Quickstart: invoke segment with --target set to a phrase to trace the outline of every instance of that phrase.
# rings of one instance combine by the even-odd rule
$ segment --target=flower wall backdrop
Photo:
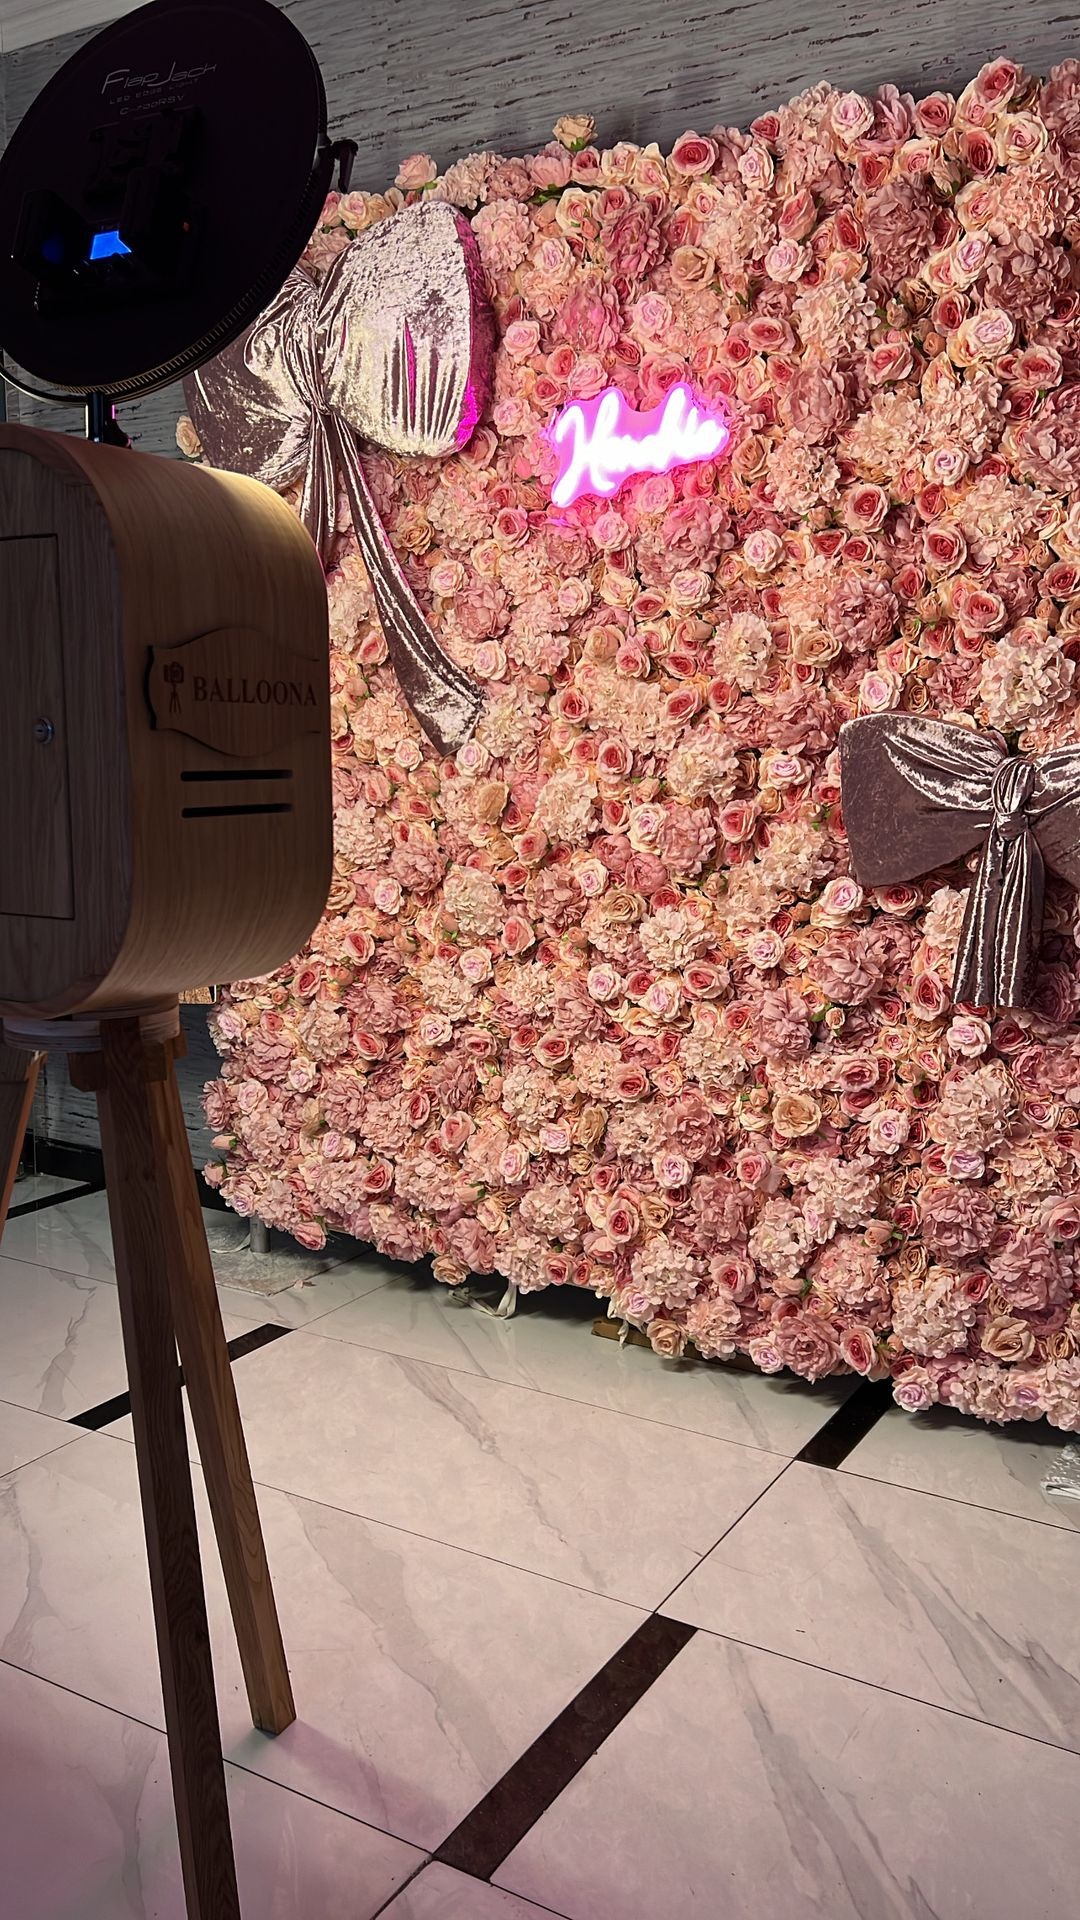
[[[336,880],[311,947],[276,977],[235,985],[212,1017],[224,1067],[207,1100],[224,1158],[209,1173],[230,1202],[315,1246],[339,1228],[407,1261],[430,1253],[443,1281],[496,1273],[525,1291],[565,1283],[595,1289],[663,1355],[748,1356],[762,1370],[891,1372],[899,1402],[1080,1427],[1080,980],[1074,895],[1051,882],[1036,1012],[1000,1016],[949,1001],[966,875],[961,868],[866,895],[851,877],[839,802],[836,737],[846,717],[895,707],[990,725],[1034,752],[1076,738],[1080,625],[1080,62],[1066,62],[1041,83],[999,59],[962,93],[914,100],[885,85],[872,100],[819,85],[748,129],[685,134],[673,149],[594,146],[591,120],[564,119],[547,149],[526,159],[472,154],[440,175],[424,155],[405,161],[392,192],[331,198],[307,257],[318,271],[362,228],[428,193],[468,211],[481,247],[501,332],[494,407],[463,454],[438,463],[371,457],[367,469],[396,549],[440,639],[487,690],[475,739],[451,762],[438,760],[401,702],[346,517],[330,582],[336,810]],[[722,461],[631,481],[612,499],[551,507],[553,410],[612,384],[645,409],[678,381],[729,411],[735,432]]]

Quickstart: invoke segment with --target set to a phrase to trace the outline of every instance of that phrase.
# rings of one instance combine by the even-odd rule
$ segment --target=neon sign
[[[551,492],[554,504],[565,508],[585,494],[611,496],[633,474],[666,473],[676,467],[710,460],[725,450],[731,439],[731,426],[725,417],[698,404],[689,387],[681,383],[672,387],[663,402],[644,412],[630,407],[620,389],[608,388],[591,400],[575,401],[561,411],[549,431],[549,439],[559,455],[559,470]]]

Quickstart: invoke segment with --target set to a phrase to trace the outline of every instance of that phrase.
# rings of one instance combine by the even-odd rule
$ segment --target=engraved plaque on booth
[[[0,539],[0,913],[69,920],[74,914],[63,661],[56,537],[47,535]],[[24,631],[16,638],[16,620]]]
[[[203,634],[182,645],[151,648],[147,692],[156,728],[180,732],[221,753],[254,759],[304,736],[325,730],[329,688],[326,664],[295,653],[262,633],[243,628],[226,628]]]

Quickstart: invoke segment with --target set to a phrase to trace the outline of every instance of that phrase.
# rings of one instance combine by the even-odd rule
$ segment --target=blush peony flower
[[[792,987],[765,992],[758,1003],[756,1027],[758,1043],[766,1058],[775,1061],[802,1059],[809,1052],[811,1041],[808,1011],[805,1001]]]
[[[830,1323],[809,1312],[800,1311],[775,1321],[773,1336],[782,1364],[801,1377],[814,1381],[835,1370],[840,1358],[840,1343],[835,1330]]]
[[[845,1005],[858,1005],[871,999],[882,987],[882,973],[873,949],[864,934],[857,932],[831,934],[815,955],[811,967],[812,978],[829,999]]]
[[[981,1253],[988,1248],[996,1226],[996,1218],[992,1202],[987,1194],[977,1189],[944,1182],[930,1183],[924,1188],[920,1200],[920,1215],[923,1238],[931,1250],[952,1260]]]
[[[1054,1245],[1045,1234],[1036,1229],[1019,1229],[1011,1235],[1006,1245],[990,1262],[990,1270],[996,1285],[1015,1312],[1023,1314],[1044,1313],[1063,1304],[1070,1294],[1075,1276],[1073,1255],[1064,1245]]]

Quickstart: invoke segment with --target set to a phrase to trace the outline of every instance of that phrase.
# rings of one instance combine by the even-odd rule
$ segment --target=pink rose
[[[729,805],[720,810],[718,817],[719,829],[725,840],[735,843],[744,842],[753,837],[757,823],[757,810],[753,802],[738,802]]]
[[[363,1190],[367,1196],[374,1198],[390,1191],[393,1185],[394,1176],[392,1168],[384,1160],[373,1164],[366,1172],[363,1179]]]
[[[799,241],[806,239],[817,224],[817,208],[814,196],[808,187],[804,186],[784,201],[779,211],[778,230],[781,238]]]
[[[894,1399],[907,1412],[920,1412],[929,1409],[936,1400],[930,1377],[924,1369],[915,1367],[901,1375],[894,1385]]]
[[[438,1137],[445,1151],[455,1156],[463,1150],[473,1132],[473,1122],[467,1114],[455,1113],[447,1117],[439,1130]]]
[[[815,909],[815,916],[822,926],[841,926],[862,907],[864,900],[863,889],[852,876],[841,876],[828,882],[819,896]]]
[[[1017,64],[1006,59],[998,59],[983,66],[972,83],[971,90],[979,101],[989,107],[1000,108],[1012,99],[1021,82],[1022,70]]]
[[[954,337],[952,351],[959,364],[966,365],[985,359],[995,359],[1008,350],[1015,336],[1015,324],[1011,316],[1001,308],[986,307],[978,311],[962,324]]]
[[[534,1050],[535,1057],[542,1066],[553,1067],[564,1064],[570,1057],[570,1041],[564,1033],[548,1033],[541,1036]]]
[[[891,670],[875,670],[871,669],[860,678],[858,689],[858,706],[861,713],[876,713],[894,709],[899,703],[902,687],[900,676]]]
[[[523,916],[511,913],[505,920],[502,935],[502,943],[505,951],[512,956],[517,956],[527,951],[535,943],[535,933],[528,921]]]
[[[768,1374],[775,1374],[783,1371],[786,1361],[776,1341],[766,1335],[750,1339],[747,1350],[748,1356],[759,1371]]]
[[[897,339],[889,339],[876,345],[869,356],[868,372],[873,383],[879,385],[904,379],[910,373],[913,362],[912,348],[908,340],[902,337]]]
[[[507,1186],[521,1185],[529,1173],[529,1152],[523,1145],[516,1143],[507,1147],[502,1154],[499,1164],[500,1177]]]
[[[845,145],[850,145],[871,130],[874,124],[874,110],[870,101],[855,92],[849,92],[840,96],[833,104],[830,116],[831,123],[836,134]]]
[[[910,1118],[903,1109],[878,1108],[870,1117],[868,1127],[868,1145],[871,1152],[877,1154],[885,1153],[890,1154],[898,1152],[906,1143],[910,1132]]]
[[[778,242],[768,249],[764,262],[765,273],[773,280],[781,283],[797,281],[810,265],[812,257],[810,248],[793,240],[784,239]]]
[[[434,183],[437,178],[438,170],[435,162],[431,156],[421,153],[415,153],[404,160],[399,167],[394,184],[403,191],[421,191]]]
[[[716,166],[719,156],[719,150],[714,140],[691,132],[683,135],[677,140],[669,158],[669,164],[673,172],[688,178],[710,173]]]
[[[872,1333],[864,1327],[857,1326],[848,1329],[842,1336],[840,1351],[842,1360],[857,1373],[864,1376],[871,1373],[876,1363],[876,1347]]]
[[[923,535],[923,552],[928,565],[940,572],[951,573],[962,565],[967,556],[967,545],[961,530],[955,526],[935,525],[927,528]]]
[[[610,1238],[618,1244],[628,1244],[636,1238],[640,1230],[640,1216],[636,1208],[625,1198],[617,1198],[606,1213],[605,1222]]]
[[[616,1098],[625,1103],[642,1099],[648,1088],[648,1077],[644,1070],[637,1066],[627,1064],[616,1069],[613,1079],[613,1090]]]
[[[707,1000],[717,997],[723,992],[727,982],[727,972],[710,962],[696,961],[689,964],[685,970],[682,981],[683,990],[690,999]]]
[[[747,943],[746,950],[747,958],[752,966],[763,972],[778,965],[783,955],[784,945],[782,937],[772,928],[762,930],[752,935]]]
[[[622,739],[608,738],[601,742],[596,759],[597,771],[608,778],[623,778],[630,773],[633,763],[633,752]]]
[[[956,1146],[945,1148],[943,1159],[943,1168],[949,1179],[955,1181],[969,1181],[982,1179],[985,1171],[985,1155],[981,1150]]]
[[[307,1221],[292,1225],[289,1230],[291,1237],[307,1250],[317,1252],[322,1250],[326,1243],[326,1232],[318,1221]]]
[[[764,573],[770,572],[779,562],[784,552],[783,544],[778,534],[768,529],[760,529],[749,534],[743,545],[743,554],[747,565],[755,572]]]
[[[678,1153],[668,1152],[655,1157],[652,1163],[653,1175],[661,1187],[667,1189],[677,1189],[687,1185],[691,1177],[691,1166],[685,1156]]]
[[[960,154],[966,168],[975,175],[987,176],[995,171],[997,164],[997,155],[994,141],[985,131],[975,128],[964,129],[960,137]]]
[[[914,975],[911,993],[912,1010],[919,1019],[933,1020],[941,1017],[950,1005],[950,996],[945,986],[937,974],[923,970]]]
[[[889,497],[885,489],[877,485],[863,484],[849,489],[843,497],[842,508],[845,524],[855,531],[876,531],[882,526],[889,507]]]
[[[914,111],[915,126],[920,133],[931,138],[939,139],[946,133],[951,123],[955,106],[952,96],[943,92],[934,92],[917,102]]]
[[[951,1051],[965,1058],[974,1058],[985,1052],[991,1041],[991,1030],[988,1020],[971,1015],[958,1015],[951,1022],[946,1032],[946,1042]]]

